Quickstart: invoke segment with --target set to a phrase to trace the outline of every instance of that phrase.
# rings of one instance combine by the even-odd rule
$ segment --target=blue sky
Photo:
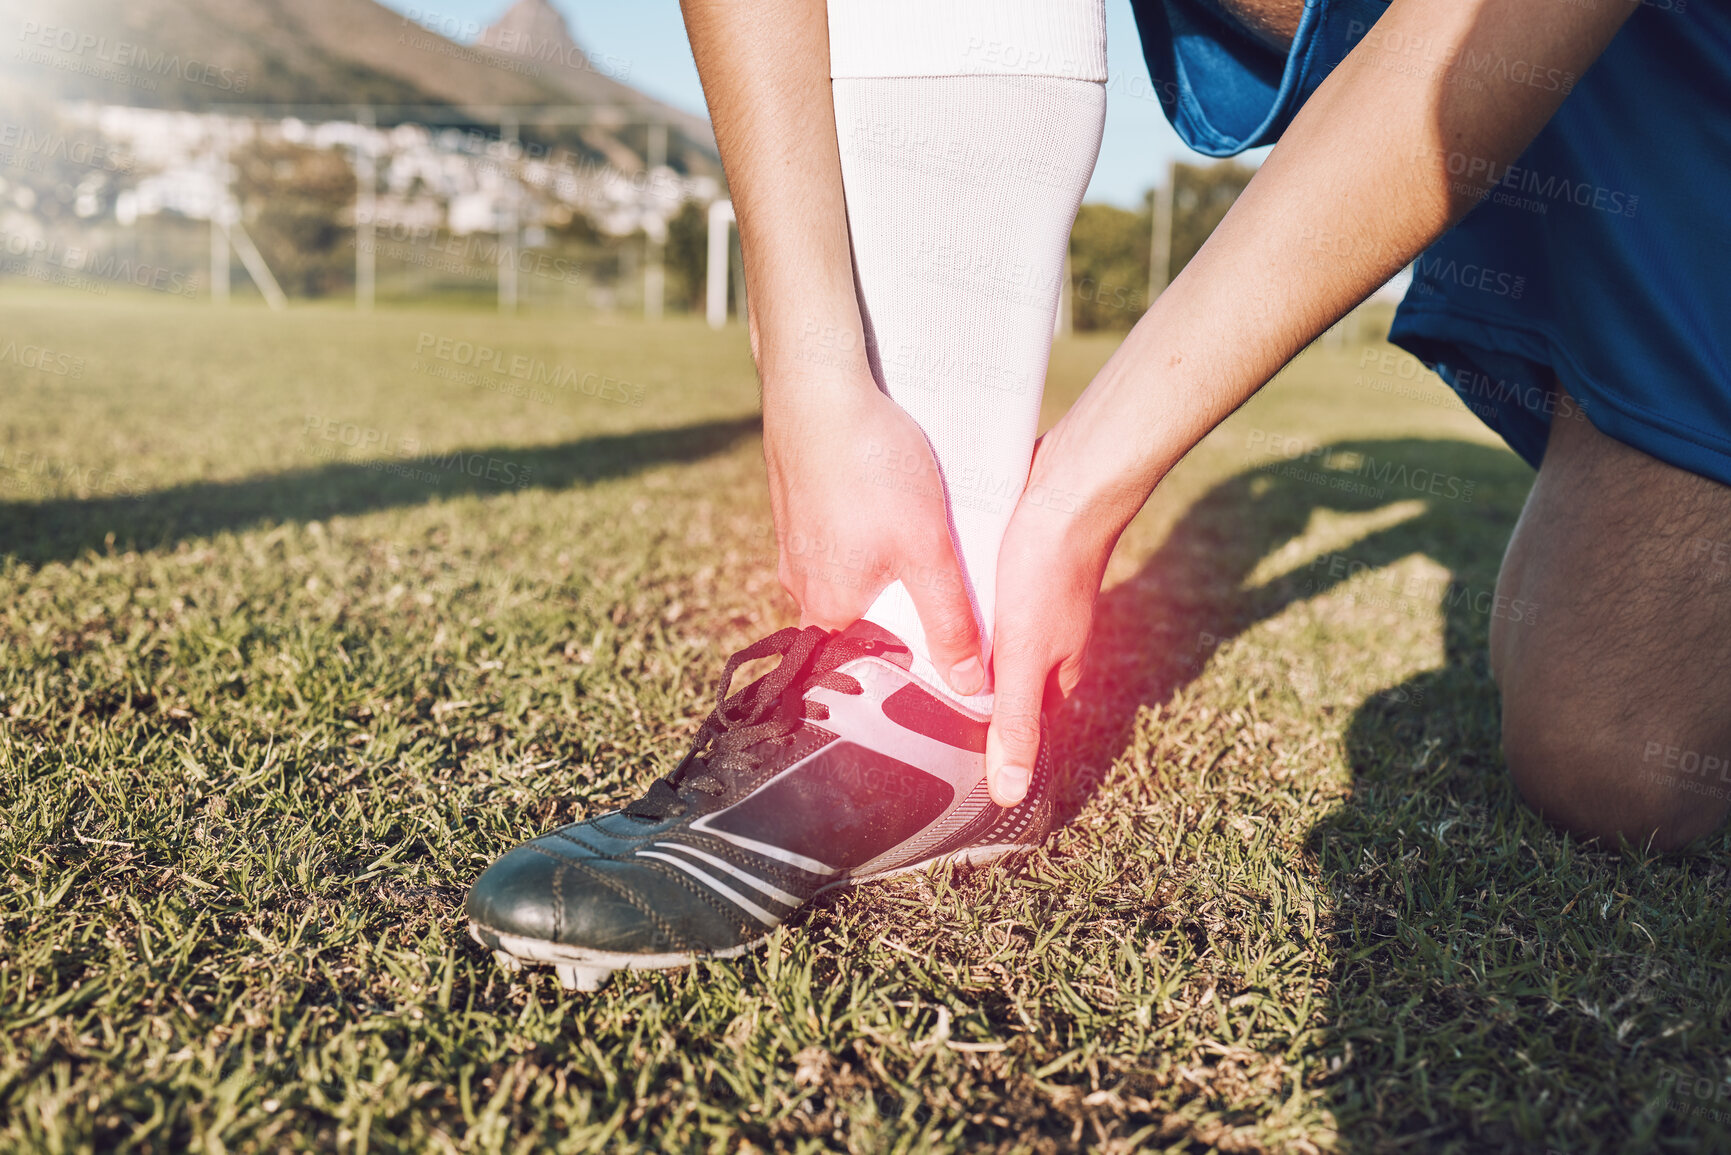
[[[1132,207],[1175,159],[1196,159],[1176,138],[1151,91],[1127,0],[1107,0],[1109,69],[1113,81],[1109,87],[1108,113],[1102,152],[1086,199]],[[704,101],[676,0],[554,0],[586,51],[629,62],[628,81],[636,87],[675,106],[703,114]],[[485,26],[507,8],[511,0],[425,0],[420,5],[402,0],[382,0],[398,11],[427,13],[452,27]]]

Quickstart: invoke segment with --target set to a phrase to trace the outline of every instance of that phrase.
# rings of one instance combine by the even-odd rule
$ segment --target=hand
[[[916,606],[933,663],[959,694],[980,693],[985,681],[978,627],[952,542],[941,478],[924,433],[909,415],[875,387],[869,376],[850,380],[816,380],[765,389],[765,452],[779,553],[778,579],[800,607],[801,624],[840,630],[859,619],[889,582],[900,579]]]
[[[1088,501],[1060,481],[1067,473],[1049,435],[1037,443],[1029,483],[1017,505],[1000,550],[994,635],[994,711],[987,738],[987,779],[993,802],[1008,808],[1025,798],[1039,749],[1043,707],[1048,699],[1066,700],[1079,682],[1096,599],[1110,553],[1127,519],[1109,503]]]
[[[915,601],[931,659],[959,693],[976,693],[985,685],[978,628],[951,541],[938,472],[923,434],[909,417],[878,390],[864,358],[863,325],[855,292],[830,74],[825,6],[812,0],[681,0],[739,225],[752,349],[762,378],[766,453],[780,554],[779,577],[799,605],[803,623],[841,629],[858,619],[889,581],[900,579]],[[883,487],[889,469],[899,478]]]

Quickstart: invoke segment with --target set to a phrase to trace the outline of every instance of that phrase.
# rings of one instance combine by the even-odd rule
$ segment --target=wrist
[[[834,444],[837,435],[857,429],[863,408],[875,401],[886,401],[867,372],[855,372],[844,365],[825,362],[815,357],[805,358],[787,357],[760,367],[761,402],[766,438],[786,449],[795,439],[815,445]]]
[[[815,378],[853,381],[871,379],[861,314],[850,271],[843,272],[809,265],[801,272],[789,272],[786,264],[766,266],[748,259],[747,266],[753,355],[766,388],[787,381]]]
[[[876,427],[870,406],[892,404],[875,386],[871,378],[794,360],[784,371],[763,373],[762,407],[765,457],[772,470],[817,471],[828,474],[849,464],[856,453],[863,453],[855,443],[865,430]]]
[[[1024,494],[1023,505],[1062,517],[1054,526],[1068,547],[1087,552],[1110,551],[1121,532],[1141,508],[1152,489],[1152,482],[1143,484],[1140,463],[1126,458],[1126,438],[1109,430],[1096,434],[1064,419],[1042,438]]]
[[[810,394],[859,393],[877,390],[865,348],[864,334],[855,308],[852,318],[837,308],[765,317],[761,323],[753,351],[763,389],[766,407],[773,399]]]

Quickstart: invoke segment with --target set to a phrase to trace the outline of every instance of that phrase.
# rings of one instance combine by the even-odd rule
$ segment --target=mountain
[[[585,53],[548,0],[519,0],[471,46],[449,38],[473,31],[430,20],[431,29],[371,0],[0,0],[0,27],[9,48],[0,56],[0,71],[17,83],[54,98],[206,111],[241,105],[380,105],[380,123],[407,118],[387,106],[431,106],[450,110],[450,119],[487,123],[486,106],[609,106],[620,111],[611,121],[587,127],[524,132],[572,144],[628,170],[642,166],[648,150],[645,118],[669,125],[667,161],[683,173],[719,175],[720,167],[708,121],[643,95],[625,82],[629,64]],[[670,49],[683,30],[669,27]]]
[[[577,54],[582,66],[589,65],[563,16],[546,0],[517,0],[496,22],[485,30],[477,41],[479,45],[501,52],[532,58],[549,49]],[[578,63],[567,58],[565,63],[576,67]]]
[[[536,68],[540,76],[564,92],[572,103],[583,104],[627,105],[647,100],[623,82],[631,67],[631,61],[613,57],[594,57],[586,54],[572,33],[563,15],[547,0],[518,0],[474,42],[477,51],[497,57],[502,67],[521,66]],[[707,120],[651,101],[664,117],[672,130],[692,140],[707,140],[713,157],[713,138]],[[610,151],[602,141],[605,133],[589,132],[590,143],[604,153]],[[634,166],[610,156],[619,167],[630,169]],[[683,29],[669,34],[683,37]]]

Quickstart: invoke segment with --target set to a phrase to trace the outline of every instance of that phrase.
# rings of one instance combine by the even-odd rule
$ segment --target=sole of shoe
[[[595,992],[615,970],[680,969],[702,959],[733,959],[766,944],[770,934],[735,946],[712,951],[641,954],[595,950],[508,934],[470,921],[470,934],[479,944],[492,950],[501,968],[514,973],[525,964],[552,966],[563,989]],[[948,854],[865,876],[844,878],[818,889],[812,898],[830,891],[920,872],[938,865],[985,865],[1019,851],[1038,849],[1036,844],[1016,843],[968,847]]]

